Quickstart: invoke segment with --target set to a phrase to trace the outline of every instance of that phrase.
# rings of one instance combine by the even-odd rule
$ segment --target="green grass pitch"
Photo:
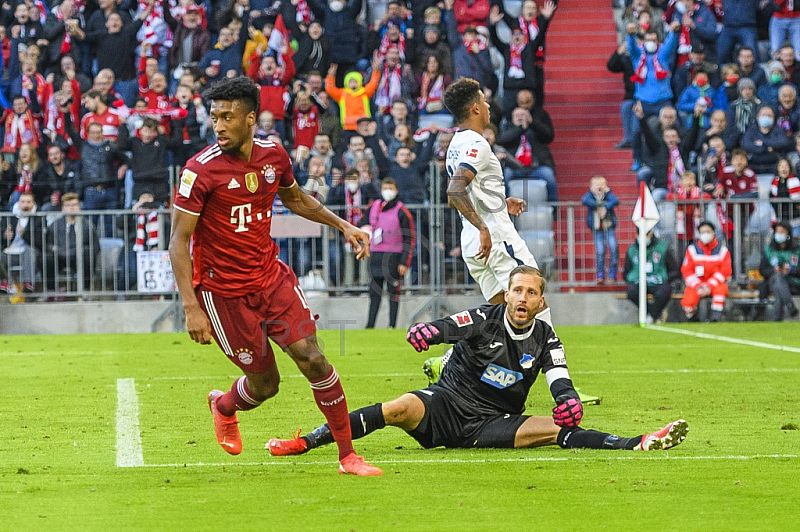
[[[227,390],[238,371],[215,346],[197,346],[184,334],[0,337],[3,396],[0,417],[0,529],[5,530],[451,530],[596,530],[601,529],[774,530],[798,527],[800,452],[800,328],[795,324],[739,324],[683,325],[682,329],[791,347],[795,353],[627,326],[558,327],[574,382],[586,392],[603,395],[601,406],[587,406],[582,426],[629,436],[651,431],[681,416],[690,423],[690,435],[682,445],[668,452],[569,451],[554,447],[525,450],[424,450],[402,431],[389,427],[355,443],[358,451],[385,471],[380,479],[338,476],[334,445],[298,457],[272,458],[263,446],[270,437],[288,437],[292,429],[312,430],[323,421],[306,382],[288,358],[278,351],[278,363],[283,377],[280,394],[259,409],[240,414],[244,453],[229,457],[216,443],[205,397],[212,387]],[[341,374],[351,409],[387,400],[426,384],[420,369],[423,358],[404,343],[404,331],[321,331],[326,353]],[[116,467],[118,379],[134,379],[138,409],[143,467]],[[551,401],[542,377],[531,392],[527,413],[550,415]]]

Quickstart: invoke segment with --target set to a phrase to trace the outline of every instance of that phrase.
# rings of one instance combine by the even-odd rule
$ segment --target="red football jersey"
[[[290,187],[294,182],[290,158],[283,147],[265,139],[255,139],[250,162],[224,153],[217,143],[213,144],[190,159],[181,173],[178,193],[174,204],[175,208],[199,216],[194,235],[193,260],[193,285],[202,284],[206,288],[225,297],[237,297],[262,290],[277,278],[278,249],[270,234],[273,202],[279,187]]]
[[[294,148],[305,145],[309,150],[313,147],[314,141],[314,137],[320,132],[319,113],[317,106],[312,106],[307,112],[303,112],[295,107],[293,120],[295,133]]]
[[[90,123],[95,122],[101,123],[104,139],[116,142],[118,139],[121,120],[117,111],[109,107],[105,113],[99,114],[93,112],[89,112],[81,119],[80,128],[80,137],[85,140],[88,139],[87,134],[87,128]]]

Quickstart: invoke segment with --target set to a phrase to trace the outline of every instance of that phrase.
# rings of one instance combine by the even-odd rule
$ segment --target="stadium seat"
[[[758,186],[758,196],[759,200],[768,200],[770,196],[770,189],[771,185],[774,175],[770,173],[766,173],[764,174],[757,174]]]
[[[547,202],[547,196],[546,183],[542,180],[527,178],[511,180],[508,184],[509,192],[508,197],[521,198],[527,202],[529,207]]]
[[[100,249],[96,267],[97,269],[94,286],[94,290],[103,289],[110,289],[114,287],[119,261],[119,256],[124,244],[124,240],[120,238],[109,238],[105,237],[99,239]]]
[[[541,271],[547,276],[554,270],[555,262],[555,249],[554,232],[551,230],[522,230],[518,232],[527,245],[537,262]]]
[[[746,234],[768,235],[772,227],[772,222],[776,219],[774,210],[771,204],[767,201],[758,201],[754,210],[750,216],[747,227]]]
[[[548,231],[553,229],[553,220],[552,209],[547,206],[529,204],[526,210],[515,218],[515,225],[518,231]]]

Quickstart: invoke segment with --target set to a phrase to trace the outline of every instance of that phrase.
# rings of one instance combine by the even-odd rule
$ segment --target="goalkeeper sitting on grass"
[[[558,444],[564,448],[651,450],[668,449],[682,442],[688,431],[688,424],[682,418],[653,433],[627,438],[579,427],[583,413],[583,406],[569,376],[563,346],[549,325],[533,318],[541,308],[545,282],[537,268],[523,265],[511,271],[504,304],[483,306],[428,323],[420,323],[411,327],[406,338],[418,352],[426,351],[430,345],[449,343],[456,344],[438,382],[425,389],[411,392],[387,403],[379,403],[350,413],[352,437],[356,439],[389,425],[401,428],[426,448],[524,448]],[[301,454],[311,449],[335,442],[327,423],[305,436],[287,440],[271,439],[266,447],[276,456]],[[556,404],[552,417],[523,415],[529,391],[540,371],[544,374]]]

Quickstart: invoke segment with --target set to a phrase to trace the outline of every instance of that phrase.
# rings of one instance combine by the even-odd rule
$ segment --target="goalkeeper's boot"
[[[640,444],[633,449],[646,451],[657,450],[667,450],[681,443],[685,438],[689,429],[687,422],[683,419],[679,419],[669,424],[663,428],[655,432],[643,436]]]
[[[269,440],[266,447],[273,456],[299,455],[307,452],[307,444],[306,440],[300,437],[300,430],[298,430],[296,435],[291,439],[280,439],[274,438]]]
[[[219,397],[223,396],[223,392],[219,390],[212,390],[209,394],[207,399],[209,408],[213,416],[216,439],[222,448],[231,455],[237,455],[241,453],[242,449],[242,442],[240,433],[238,427],[239,422],[235,413],[233,416],[224,416],[217,410],[216,403]]]
[[[340,461],[339,470],[339,474],[350,474],[360,476],[382,476],[382,471],[380,468],[373,466],[368,463],[360,456],[353,452]]]
[[[583,405],[597,405],[601,404],[602,398],[603,397],[590,395],[583,392],[580,388],[576,388],[580,400]]]
[[[441,374],[443,366],[442,357],[433,357],[424,361],[422,368],[424,372],[428,379],[429,385],[435,384],[438,380]]]

